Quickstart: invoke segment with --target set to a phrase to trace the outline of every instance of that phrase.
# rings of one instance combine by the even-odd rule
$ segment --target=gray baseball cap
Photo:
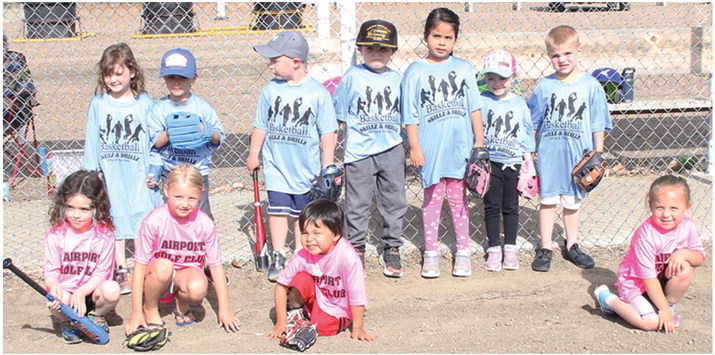
[[[308,44],[304,37],[299,33],[294,31],[283,31],[274,36],[266,45],[257,45],[252,48],[262,56],[269,58],[273,58],[285,55],[286,56],[292,58],[297,58],[305,63],[307,60],[309,48]]]

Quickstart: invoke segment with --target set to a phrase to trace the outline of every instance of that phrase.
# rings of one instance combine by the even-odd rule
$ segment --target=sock
[[[610,309],[612,309],[612,305],[613,303],[618,297],[612,293],[610,293],[607,297],[605,302],[606,302],[607,307]]]

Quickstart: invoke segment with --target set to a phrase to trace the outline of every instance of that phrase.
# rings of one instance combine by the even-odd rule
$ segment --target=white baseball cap
[[[502,49],[489,53],[485,58],[483,68],[481,72],[483,74],[490,73],[494,73],[503,77],[506,78],[516,75],[516,59],[511,53],[503,49]]]

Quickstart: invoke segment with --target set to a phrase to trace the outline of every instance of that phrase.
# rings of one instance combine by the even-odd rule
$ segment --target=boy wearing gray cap
[[[306,64],[309,47],[304,37],[297,32],[285,31],[277,34],[266,44],[252,47],[257,53],[269,59],[268,66],[275,76],[262,89],[254,118],[249,153],[246,162],[249,174],[262,166],[269,203],[268,220],[273,250],[272,260],[268,272],[268,279],[275,282],[286,263],[286,240],[289,226],[288,217],[293,217],[296,250],[300,248],[300,231],[297,218],[303,208],[309,202],[308,194],[313,176],[328,166],[333,164],[335,147],[337,143],[336,132],[338,127],[329,93],[319,82],[306,73]],[[262,161],[258,160],[262,152]]]
[[[371,204],[374,192],[378,211],[383,220],[382,248],[383,274],[389,277],[401,277],[403,273],[399,249],[403,245],[402,236],[403,217],[407,209],[405,190],[405,155],[401,133],[400,94],[401,74],[387,66],[397,49],[397,30],[392,23],[381,20],[370,20],[361,24],[356,43],[364,63],[349,68],[343,76],[333,96],[333,102],[338,120],[344,123],[346,141],[345,146],[344,162],[347,185],[346,190],[346,221],[345,236],[364,258]]]

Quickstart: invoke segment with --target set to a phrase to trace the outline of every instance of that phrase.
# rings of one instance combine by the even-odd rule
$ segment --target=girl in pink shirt
[[[172,294],[175,304],[173,312],[177,326],[184,326],[195,322],[195,318],[190,309],[189,302],[201,302],[207,293],[208,281],[202,269],[205,261],[209,266],[210,272],[214,280],[222,280],[226,277],[222,262],[219,241],[214,221],[205,213],[197,208],[203,189],[203,179],[199,171],[191,165],[179,165],[172,170],[163,189],[168,202],[150,212],[145,218],[140,226],[135,247],[133,280],[132,285],[132,313],[125,327],[126,334],[130,334],[139,327],[160,328],[165,327],[158,309],[159,298]],[[228,331],[235,332],[239,330],[239,322],[230,309],[226,283],[214,282],[218,303],[218,323]]]
[[[46,288],[58,301],[48,303],[51,313],[60,320],[62,336],[65,342],[69,344],[82,342],[80,330],[69,324],[68,319],[59,310],[59,301],[73,307],[80,317],[86,315],[99,326],[109,331],[104,315],[115,309],[120,297],[119,285],[112,280],[114,265],[114,226],[110,212],[110,203],[103,183],[96,172],[81,170],[68,175],[56,193],[50,212],[50,223],[52,227],[45,236],[44,267],[43,277]]]
[[[621,316],[632,325],[643,330],[656,330],[663,329],[666,333],[673,332],[679,325],[679,318],[675,313],[675,305],[684,295],[693,280],[693,268],[701,265],[705,257],[705,250],[694,221],[686,216],[690,208],[690,190],[686,180],[678,176],[666,175],[658,178],[651,185],[648,196],[648,204],[652,214],[634,233],[628,252],[619,266],[617,273],[619,279],[616,283],[619,293],[618,297],[612,294],[606,285],[601,285],[594,292],[603,312],[608,315],[615,313]]]
[[[351,339],[372,341],[376,337],[364,331],[363,324],[365,306],[367,302],[364,271],[361,260],[353,246],[343,238],[343,212],[337,204],[326,199],[321,199],[309,203],[301,212],[298,221],[301,233],[301,244],[303,248],[296,253],[276,280],[275,295],[276,324],[267,335],[272,339],[280,339],[295,326],[308,321],[316,335],[325,336],[334,335],[346,329],[352,323]]]

